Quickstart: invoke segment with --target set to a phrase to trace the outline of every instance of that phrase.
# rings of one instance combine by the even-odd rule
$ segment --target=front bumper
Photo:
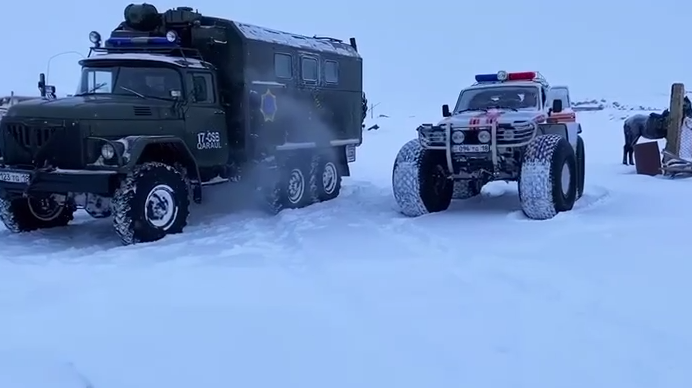
[[[529,144],[536,135],[537,127],[535,123],[527,122],[516,122],[511,124],[494,122],[489,124],[459,125],[453,125],[449,123],[438,125],[422,125],[417,128],[422,147],[427,149],[443,151],[446,157],[447,167],[454,178],[466,179],[489,175],[497,179],[505,179],[514,175],[507,161],[516,156],[516,150]],[[478,134],[484,131],[489,132],[489,141],[481,142]],[[456,132],[463,135],[462,140],[458,141],[454,140]]]
[[[38,169],[32,170],[0,166],[0,197],[7,198],[23,195],[34,195],[58,193],[62,194],[71,193],[90,193],[106,196],[113,194],[118,183],[118,175],[116,171],[102,170],[75,170],[53,169]]]

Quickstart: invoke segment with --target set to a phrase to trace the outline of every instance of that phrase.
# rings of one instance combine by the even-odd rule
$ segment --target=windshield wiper
[[[511,110],[517,112],[518,112],[518,109],[508,106],[499,105],[495,105],[488,108],[500,109],[504,109]]]
[[[133,94],[140,98],[144,99],[148,98],[146,96],[129,88],[123,86],[119,86],[119,88],[131,93],[132,94]]]
[[[96,84],[94,87],[86,92],[82,93],[75,94],[76,96],[80,96],[96,94],[95,92],[98,90],[102,89],[104,87],[108,84],[107,82],[103,82],[103,83]]]
[[[152,99],[164,101],[173,101],[173,99],[166,98],[157,96],[146,95],[138,92],[134,90],[123,86],[119,86],[119,88],[124,90],[142,99]]]
[[[486,108],[475,108],[471,109],[465,109],[454,112],[457,113],[461,113],[473,111],[480,111],[487,112],[488,109]]]

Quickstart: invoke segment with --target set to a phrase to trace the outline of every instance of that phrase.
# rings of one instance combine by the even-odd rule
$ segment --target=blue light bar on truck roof
[[[175,41],[171,42],[167,38],[163,37],[139,37],[123,38],[119,37],[117,38],[109,38],[106,42],[106,46],[123,47],[130,47],[153,46],[176,46],[177,44]]]
[[[106,41],[106,46],[115,47],[137,47],[148,46],[171,47],[176,47],[179,41],[179,35],[173,30],[167,32],[166,37],[112,37]],[[90,35],[90,40],[95,44],[101,39],[97,32],[92,32]]]

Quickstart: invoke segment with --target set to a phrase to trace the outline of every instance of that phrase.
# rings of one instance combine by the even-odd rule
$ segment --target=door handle
[[[217,115],[221,115],[225,114],[225,111],[221,110],[218,110],[214,111],[214,114]]]

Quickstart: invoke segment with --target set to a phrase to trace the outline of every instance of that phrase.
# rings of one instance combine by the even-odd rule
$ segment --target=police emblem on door
[[[265,122],[274,121],[276,113],[278,109],[277,105],[276,96],[272,93],[270,89],[266,89],[268,90],[261,96],[260,110],[263,116]]]

